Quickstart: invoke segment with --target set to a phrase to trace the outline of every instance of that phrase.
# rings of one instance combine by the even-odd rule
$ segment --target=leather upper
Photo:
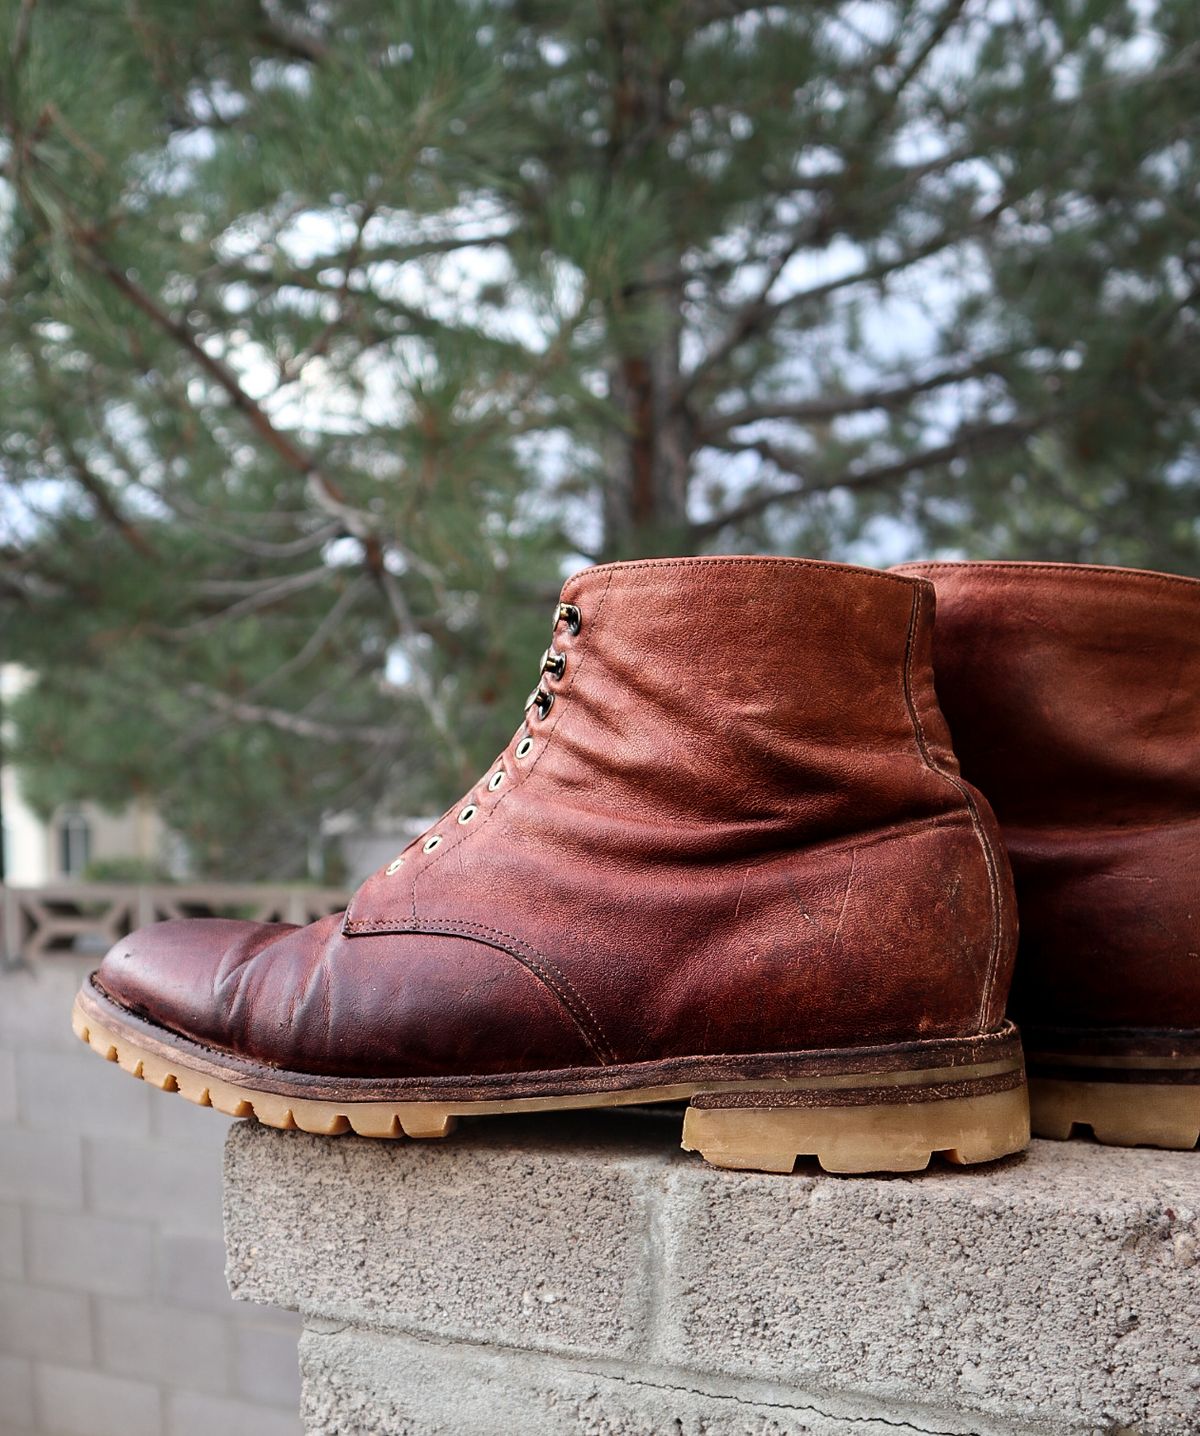
[[[1031,563],[933,563],[902,566],[901,572],[930,578],[938,589],[935,678],[965,774],[987,794],[1001,823],[1016,877],[1021,922],[1021,952],[1013,992],[1013,1016],[1028,1026],[1200,1027],[1200,580],[1119,568]]]
[[[559,619],[544,688],[554,699],[543,718],[537,708],[470,793],[357,892],[346,915],[302,929],[196,921],[149,928],[113,948],[97,980],[120,1003],[196,1040],[295,1071],[387,1076],[512,1072],[694,1055],[756,1053],[973,1034],[1001,1022],[1014,945],[1010,880],[987,805],[961,781],[931,682],[932,588],[922,581],[839,565],[765,557],[619,563],[586,570],[568,581],[561,596],[580,620]]]

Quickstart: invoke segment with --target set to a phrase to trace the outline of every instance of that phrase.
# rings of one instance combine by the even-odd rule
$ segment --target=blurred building
[[[137,798],[116,813],[86,801],[64,805],[48,815],[38,813],[25,801],[17,771],[3,760],[3,730],[0,726],[0,832],[2,839],[0,874],[10,885],[36,887],[82,880],[91,875],[128,876],[138,872],[182,876],[185,868],[181,847],[148,799]],[[15,664],[0,664],[0,710],[32,681],[29,671]]]

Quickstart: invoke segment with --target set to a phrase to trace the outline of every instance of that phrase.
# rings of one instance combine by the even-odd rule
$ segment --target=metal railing
[[[305,924],[345,908],[350,894],[340,890],[300,886],[205,883],[161,884],[75,883],[31,888],[0,886],[0,953],[6,963],[27,962],[61,953],[102,951],[139,925],[176,918],[212,916],[246,918],[259,921]]]

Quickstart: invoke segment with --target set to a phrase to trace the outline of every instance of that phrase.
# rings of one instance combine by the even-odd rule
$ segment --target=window
[[[83,813],[77,809],[68,809],[61,814],[58,821],[58,843],[60,876],[71,878],[82,876],[90,861],[91,839],[91,827]]]

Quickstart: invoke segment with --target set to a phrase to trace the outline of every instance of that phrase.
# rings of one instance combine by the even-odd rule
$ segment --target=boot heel
[[[1191,1150],[1200,1142],[1200,1083],[1165,1084],[1129,1081],[1115,1082],[1030,1078],[1030,1096],[1033,1132],[1036,1136],[1065,1141],[1077,1127],[1090,1128],[1097,1142],[1106,1145],[1152,1147],[1171,1150]]]
[[[972,1164],[996,1159],[1023,1150],[1030,1137],[1029,1102],[1023,1074],[985,1081],[832,1090],[752,1091],[697,1094],[685,1115],[682,1146],[718,1168],[790,1173],[799,1157],[813,1157],[830,1173],[909,1172],[925,1169],[936,1152],[955,1164]]]

